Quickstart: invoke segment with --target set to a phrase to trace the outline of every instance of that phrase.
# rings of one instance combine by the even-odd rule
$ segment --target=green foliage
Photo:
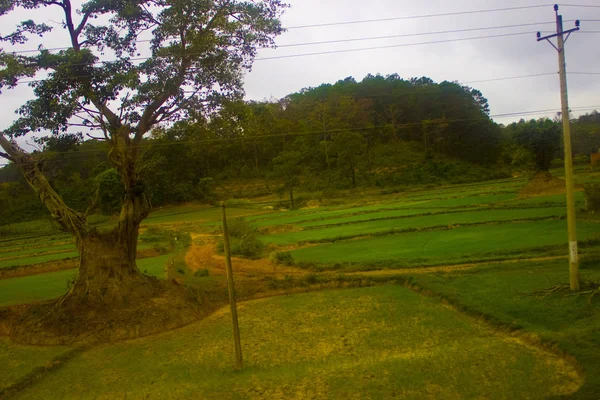
[[[290,252],[284,252],[274,251],[276,252],[271,252],[269,255],[269,261],[270,261],[276,264],[280,264],[290,266],[294,265],[294,261],[292,256]]]
[[[150,225],[139,237],[140,241],[144,243],[149,243],[153,244],[153,248],[161,253],[161,254],[178,249],[185,249],[191,245],[191,238],[189,233],[178,229],[171,229],[162,227],[159,225]]]
[[[522,120],[517,123],[513,123],[506,128],[509,138],[516,144],[525,148],[531,152],[535,159],[535,164],[538,170],[542,171],[546,171],[550,168],[552,160],[556,157],[557,153],[560,148],[561,128],[559,123],[546,118],[547,119],[532,120],[528,121]]]
[[[124,187],[117,169],[112,168],[105,171],[96,176],[99,194],[98,199],[99,206],[101,211],[106,214],[114,213],[120,210],[122,200],[125,194]]]
[[[238,255],[250,258],[261,258],[265,246],[258,238],[258,230],[246,220],[240,218],[228,220],[228,225],[230,248],[231,254]],[[224,252],[224,244],[222,239],[218,242],[217,247],[220,252]]]
[[[205,277],[209,276],[209,270],[207,269],[199,269],[194,272],[194,276],[197,277]]]
[[[585,210],[592,212],[596,212],[600,211],[600,183],[589,183],[584,185],[585,203]]]
[[[303,156],[299,151],[282,151],[278,156],[273,159],[273,176],[282,180],[283,184],[281,190],[289,193],[290,199],[290,207],[294,209],[294,203],[293,190],[299,183],[303,168],[302,164]]]

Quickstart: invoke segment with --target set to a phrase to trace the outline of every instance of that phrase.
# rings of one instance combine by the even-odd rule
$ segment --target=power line
[[[600,8],[600,5],[585,5],[569,4],[565,4],[559,3],[559,6],[564,7],[574,7],[591,8]]]
[[[332,26],[368,23],[391,21],[401,20],[418,19],[462,15],[477,14],[495,12],[519,10],[552,6],[549,4],[544,4],[542,5],[537,5],[513,7],[490,9],[443,13],[408,16],[363,20],[336,22],[290,26],[286,27],[286,29],[299,29]]]
[[[535,32],[527,31],[529,32],[522,32],[502,34],[484,36],[480,36],[464,38],[449,39],[414,43],[409,43],[393,45],[378,46],[363,48],[325,51],[319,52],[295,54],[279,56],[255,58],[254,61],[260,61],[276,59],[310,56],[328,54],[332,54],[353,52],[370,50],[416,46],[433,44],[465,41],[472,40],[486,39],[504,37],[516,36],[528,34],[534,34]],[[77,63],[69,64],[69,66],[84,66],[98,64],[111,61],[104,60],[91,63]],[[139,57],[129,59],[129,61],[144,61],[153,57]],[[188,53],[191,55],[199,55],[205,53]]]
[[[267,60],[288,58],[309,56],[353,52],[381,49],[404,47],[408,47],[424,45],[441,43],[456,42],[472,40],[496,38],[522,35],[536,33],[534,32],[516,32],[518,33],[513,33],[463,38],[439,40],[435,41],[413,43],[409,43],[393,45],[377,46],[364,48],[352,49],[336,50],[317,52],[286,55],[269,57],[255,58],[254,61],[262,61]],[[69,66],[87,66],[111,61],[104,60],[91,63],[77,63],[69,64]],[[33,80],[20,81],[16,84],[33,83],[43,81],[43,79],[31,79]],[[141,57],[137,58],[132,58],[128,61],[144,61],[149,59],[152,57]],[[85,77],[90,75],[80,75],[80,77]]]
[[[313,42],[298,43],[283,45],[279,45],[275,48],[297,47],[300,46],[316,45],[336,43],[352,42],[357,41],[376,40],[396,38],[444,34],[468,32],[487,30],[502,29],[531,26],[552,24],[555,22],[549,21],[551,22],[541,22],[520,24],[496,26],[487,27],[473,28],[451,30],[428,32],[392,35],[373,37],[355,38]]]
[[[600,75],[600,72],[569,72],[566,74],[571,75]]]
[[[547,24],[549,23],[533,23],[529,24],[524,24],[488,27],[442,31],[392,35],[387,36],[343,39],[327,41],[298,43],[277,46],[279,48],[284,48],[326,44],[349,42],[387,39],[391,38],[410,37],[465,32],[527,26],[534,25]],[[528,34],[534,34],[535,32],[530,31],[526,32],[522,32],[462,38],[449,39],[425,42],[399,44],[356,49],[335,50],[326,52],[309,53],[257,58],[253,61],[295,57],[324,54],[350,52],[362,51],[376,49],[382,49],[396,47],[404,47],[424,45],[439,43],[455,42],[470,40],[485,39]],[[81,63],[72,63],[68,64],[70,67],[96,65],[108,62],[112,62],[117,60],[100,60],[100,61]],[[145,61],[151,59],[152,55],[147,57],[137,57],[128,59],[128,61]],[[190,55],[201,55],[206,53],[187,53]],[[24,50],[23,52],[40,51],[38,50]],[[53,48],[57,50],[62,48]],[[17,54],[20,52],[11,52]],[[68,46],[63,49],[68,49]]]
[[[520,79],[534,77],[546,76],[553,75],[557,75],[557,72],[548,72],[550,73],[545,73],[533,74],[517,76],[502,77],[498,78],[485,79],[462,82],[464,84],[468,84],[485,82],[500,81],[516,79]]]
[[[385,49],[416,46],[434,44],[464,41],[505,37],[516,36],[535,33],[533,32],[519,32],[515,33],[493,35],[464,38],[440,40],[426,42],[412,43],[392,45],[378,46],[362,48],[339,50],[324,51],[318,52],[296,54],[277,56],[256,58],[254,61],[259,61],[279,59],[292,58],[310,56],[333,54],[356,52],[381,49]]]
[[[520,27],[553,24],[554,22],[550,21],[548,22],[541,22],[506,25],[451,30],[428,32],[422,32],[374,37],[369,37],[345,39],[333,40],[329,41],[311,42],[278,45],[276,48],[282,48],[315,45],[358,41],[387,39],[394,38],[406,37],[423,36],[441,34],[457,33],[479,31],[485,30],[504,29]],[[70,49],[72,47],[52,47],[54,48],[40,49],[32,49],[13,51],[9,53],[13,54],[34,53],[44,50],[49,51],[54,51]],[[142,43],[151,42],[151,40],[137,40],[136,43]]]
[[[549,24],[553,22],[538,22],[531,23],[497,26],[451,30],[392,35],[373,37],[356,38],[314,42],[296,43],[278,46],[277,48],[284,48],[349,42],[388,39],[393,38],[423,36],[441,34],[456,33],[509,28],[531,26]],[[391,45],[356,49],[336,50],[325,52],[308,53],[269,57],[255,58],[254,61],[307,56],[361,51],[399,47],[403,47],[472,40],[483,39],[530,34],[536,32],[518,32],[514,33],[462,38],[425,42]],[[111,62],[116,60],[102,60],[90,63],[77,63],[69,64],[69,66],[84,66],[100,64],[107,62]],[[29,49],[27,50],[15,51],[10,53],[17,54],[40,51],[40,49]],[[129,59],[129,61],[145,61],[153,57],[138,57]],[[44,49],[49,51],[69,49],[71,47],[54,47],[56,48]],[[586,33],[600,33],[600,31],[582,31]],[[188,53],[191,55],[200,55],[205,53]],[[151,40],[140,40],[139,42],[148,42]],[[600,20],[581,20],[584,21],[600,21]],[[31,80],[26,83],[39,81],[37,80]]]
[[[417,36],[454,33],[508,28],[549,24],[554,22],[540,22],[538,23],[530,23],[510,25],[453,30],[394,35],[378,37],[368,38],[344,39],[340,40],[292,44],[276,46],[280,48],[331,43],[349,42],[354,41],[384,39],[391,38]],[[336,25],[386,21],[401,19],[428,18],[431,17],[457,15],[465,14],[482,13],[498,11],[515,10],[528,8],[544,7],[548,5],[541,5],[537,6],[530,6],[496,9],[471,11],[417,16],[401,17],[356,21],[310,25],[288,27],[287,29],[295,29],[305,27],[328,26]],[[32,49],[13,51],[12,54],[19,54],[39,52],[40,50],[54,51],[69,49],[71,47],[55,47],[44,49]],[[600,22],[598,19],[582,19],[579,21],[588,22]],[[147,43],[152,41],[150,39],[135,40],[136,43]],[[575,7],[595,7],[600,8],[600,6],[584,5],[568,5]],[[588,31],[585,33],[599,33],[599,31]],[[572,20],[564,20],[566,22]]]

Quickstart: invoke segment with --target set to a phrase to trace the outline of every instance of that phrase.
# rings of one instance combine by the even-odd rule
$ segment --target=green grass
[[[572,297],[559,294],[542,298],[525,295],[526,293],[551,287],[558,283],[568,283],[568,264],[564,261],[541,263],[527,262],[481,269],[463,273],[428,275],[417,276],[414,281],[419,285],[443,296],[471,313],[484,315],[489,320],[516,328],[535,333],[548,343],[557,343],[560,349],[574,356],[585,370],[586,380],[579,393],[573,397],[577,399],[597,399],[600,391],[600,299],[596,298],[588,305],[588,296]],[[596,263],[581,270],[581,276],[596,280],[600,278],[600,265]]]
[[[0,226],[0,235],[14,235],[32,233],[40,233],[56,231],[58,230],[55,224],[49,219],[40,219],[31,221],[9,224]]]
[[[76,274],[76,269],[68,270],[23,277],[0,280],[0,306],[5,305],[27,303],[34,301],[45,300],[59,297],[67,292],[67,282],[73,279]],[[165,278],[165,266],[172,254],[168,254],[156,257],[141,259],[137,261],[139,270],[153,276],[163,279]]]
[[[0,262],[0,268],[7,268],[17,266],[38,264],[47,262],[60,260],[77,257],[80,253],[77,251],[67,251],[65,252],[37,256],[1,261]]]
[[[211,207],[204,205],[191,205],[189,206],[170,207],[154,212],[142,222],[142,226],[157,224],[202,223],[221,220],[222,215],[222,211],[220,207]],[[227,207],[227,217],[232,218],[260,213],[264,213],[264,210],[256,209]]]
[[[365,398],[477,398],[496,399],[519,398],[541,399],[555,394],[569,394],[577,385],[573,369],[557,357],[531,349],[513,340],[504,338],[445,306],[435,299],[423,297],[397,286],[322,292],[252,301],[239,305],[239,315],[246,369],[237,373],[232,367],[231,323],[227,308],[199,323],[171,332],[143,339],[95,348],[73,359],[18,395],[18,399],[167,398],[249,399],[254,398]]]
[[[53,233],[58,232],[58,226],[48,217],[29,221],[3,225],[0,225],[0,235],[20,235],[24,234]],[[110,221],[111,217],[102,215],[91,215],[87,218],[90,224],[96,226],[104,225]]]
[[[58,242],[65,242],[73,239],[70,235],[53,233],[51,234],[21,235],[10,235],[5,237],[1,237],[0,242],[0,251],[10,251],[10,249],[16,248],[20,249],[24,248],[46,246],[50,246]]]
[[[447,209],[463,207],[470,207],[480,205],[492,204],[514,198],[515,194],[506,194],[502,195],[477,196],[436,200],[406,201],[394,201],[364,206],[345,208],[333,210],[313,209],[294,213],[280,212],[276,214],[268,214],[268,216],[261,219],[254,219],[253,225],[260,227],[289,224],[296,224],[309,221],[315,221],[338,217],[349,216],[353,216],[357,214],[372,213],[410,208],[412,210],[404,210],[399,212],[406,212],[406,215],[427,213],[437,209]]]
[[[3,376],[0,380],[0,391],[4,389],[13,383],[25,377],[29,372],[35,368],[47,366],[56,357],[66,352],[69,348],[58,346],[38,347],[17,345],[5,338],[0,338],[0,376]]]
[[[416,209],[405,209],[389,211],[384,209],[378,212],[371,212],[364,214],[354,215],[338,218],[324,219],[316,221],[303,222],[295,225],[304,228],[316,228],[324,226],[352,223],[375,220],[390,219],[396,218],[430,214],[441,214],[448,211],[447,209],[433,208],[420,208]],[[479,208],[475,208],[472,210],[476,210]]]
[[[166,279],[165,272],[165,267],[168,260],[174,256],[171,254],[167,254],[156,257],[146,258],[137,260],[137,265],[139,270],[149,275],[155,276],[162,279]]]
[[[70,243],[68,244],[61,244],[48,247],[49,246],[39,247],[29,247],[24,249],[13,251],[5,252],[0,249],[0,258],[11,258],[29,255],[34,257],[36,254],[50,252],[62,252],[71,250],[75,249],[74,244]]]
[[[527,198],[519,198],[511,200],[504,201],[499,203],[499,205],[514,206],[531,206],[542,205],[546,203],[558,205],[566,205],[566,194],[557,194],[559,195],[542,196]],[[583,192],[575,192],[574,196],[575,200],[577,206],[583,206],[585,200]]]
[[[367,262],[419,259],[435,262],[442,260],[459,260],[486,254],[511,251],[515,253],[532,248],[564,244],[566,240],[566,220],[550,220],[544,221],[464,227],[454,229],[404,233],[368,239],[352,240],[307,247],[291,251],[294,260],[320,263]],[[592,223],[578,222],[578,236],[580,240],[585,240],[600,234],[600,225]]]
[[[76,274],[76,270],[67,270],[37,275],[0,280],[0,306],[5,305],[27,303],[42,300],[46,300],[59,297],[67,292],[68,288],[67,282],[72,280]]]
[[[447,227],[451,225],[457,225],[532,219],[562,216],[566,215],[566,208],[523,209],[497,210],[487,210],[466,212],[438,214],[425,216],[379,220],[348,224],[342,223],[353,220],[344,219],[327,221],[331,223],[342,221],[339,225],[316,229],[289,232],[273,235],[267,235],[260,238],[266,243],[271,243],[279,245],[285,245],[302,242],[319,241],[367,235],[379,234],[418,229],[425,229],[435,227]],[[376,215],[368,214],[375,218]]]

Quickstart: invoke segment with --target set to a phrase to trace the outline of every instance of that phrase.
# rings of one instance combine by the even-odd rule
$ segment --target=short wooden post
[[[226,263],[226,270],[232,319],[233,327],[233,332],[236,356],[236,369],[243,369],[243,362],[237,312],[232,267],[231,261],[229,237],[227,225],[225,203],[221,201],[222,213],[222,218],[223,236],[224,248]]]

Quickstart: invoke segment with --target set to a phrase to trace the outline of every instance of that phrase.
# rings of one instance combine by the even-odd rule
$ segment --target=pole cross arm
[[[542,37],[538,36],[537,41],[547,40],[551,38],[556,37],[562,34],[562,35],[567,34],[567,38],[572,32],[579,31],[580,29],[580,27],[576,27],[569,30],[564,31],[560,33],[557,33]]]

